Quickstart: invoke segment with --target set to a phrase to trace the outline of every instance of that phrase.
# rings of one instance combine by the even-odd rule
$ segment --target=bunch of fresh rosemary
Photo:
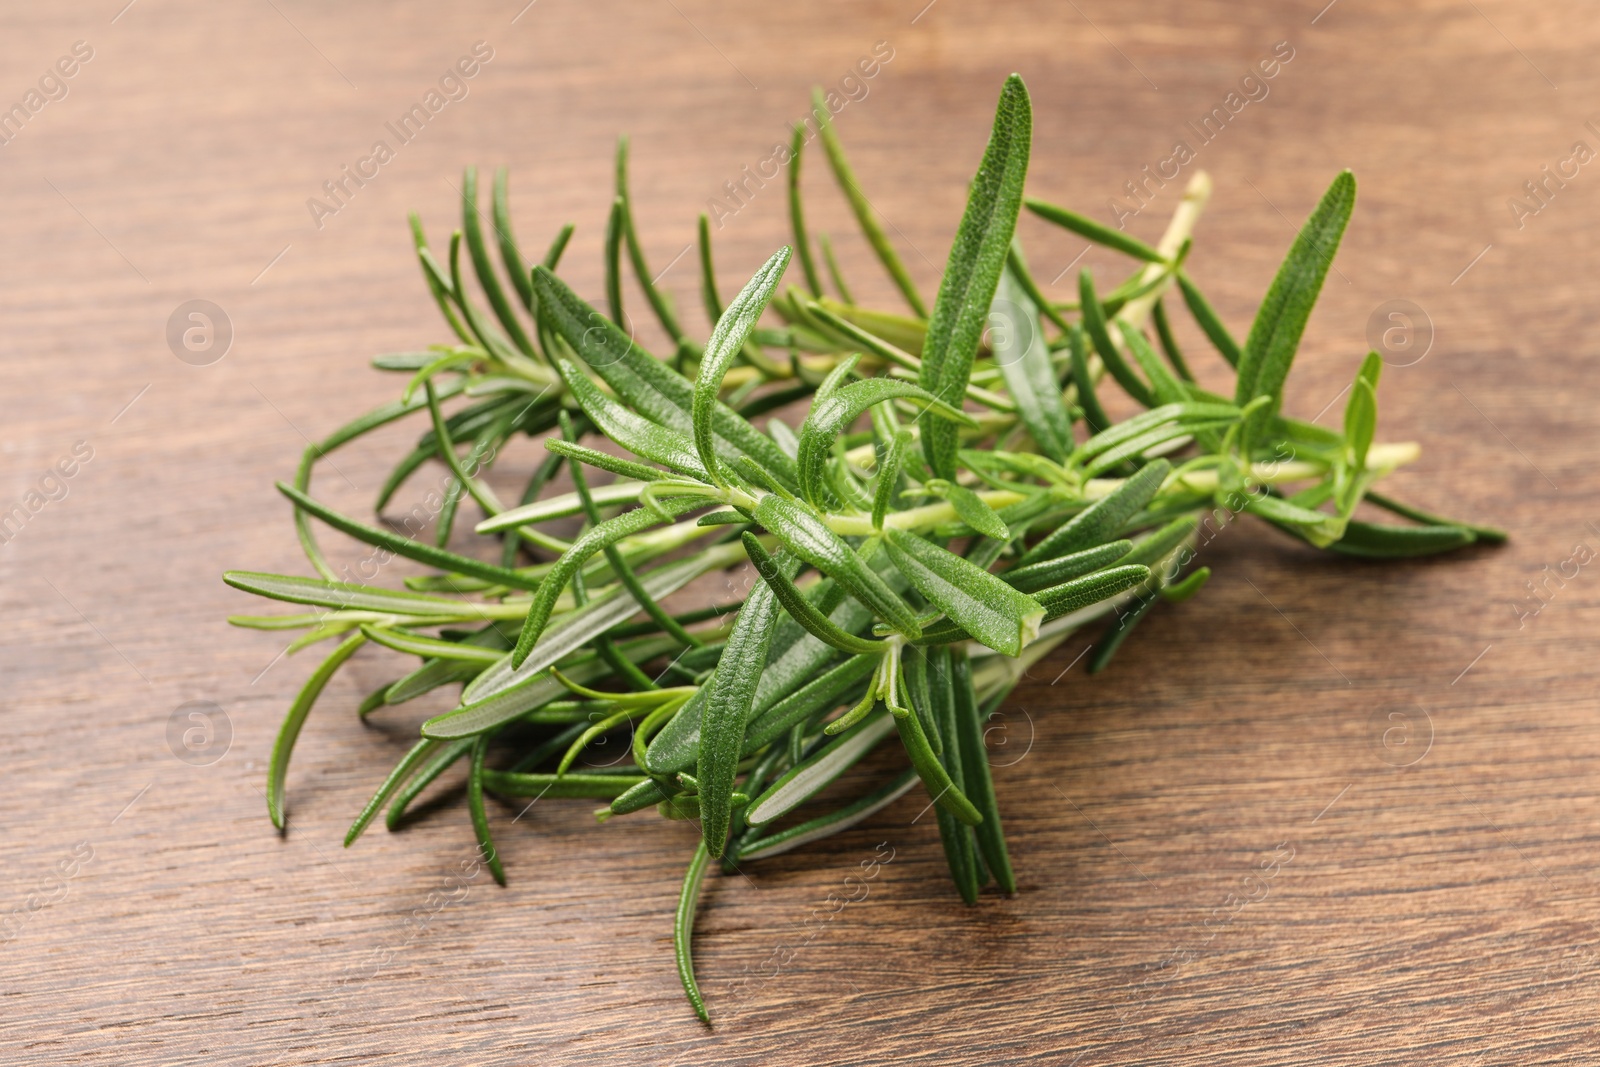
[[[1015,887],[983,744],[984,722],[1030,665],[1077,627],[1114,615],[1090,662],[1098,670],[1153,604],[1192,596],[1210,572],[1189,569],[1200,523],[1246,511],[1316,546],[1364,557],[1402,557],[1442,551],[1503,534],[1432,517],[1371,492],[1372,484],[1416,453],[1415,446],[1373,444],[1378,355],[1362,362],[1338,433],[1279,413],[1280,392],[1354,201],[1353,177],[1339,174],[1293,244],[1242,346],[1234,340],[1183,269],[1209,182],[1195,179],[1158,248],[1022,194],[1032,132],[1029,96],[1017,76],[1008,80],[931,313],[858,187],[820,100],[814,109],[827,159],[865,234],[913,313],[906,317],[856,306],[824,237],[818,244],[836,297],[825,296],[798,192],[806,128],[794,131],[788,201],[801,283],[779,290],[792,251],[782,247],[726,306],[718,292],[705,217],[698,232],[709,340],[692,340],[646,265],[629,204],[624,141],[605,239],[606,312],[590,307],[554,274],[573,228],[569,224],[532,269],[513,237],[503,172],[494,183],[490,220],[508,290],[494,262],[468,170],[461,224],[441,265],[411,219],[424,278],[458,342],[375,360],[410,377],[402,396],[309,447],[287,495],[314,578],[231,571],[229,585],[314,609],[301,615],[233,618],[241,626],[308,629],[292,648],[340,639],[294,700],[272,754],[266,799],[281,829],[288,758],[312,705],[334,672],[367,641],[419,658],[420,665],[362,702],[362,716],[459,682],[459,707],[433,718],[355,820],[348,845],[387,804],[389,828],[452,763],[468,761],[467,804],[486,865],[503,882],[483,796],[599,798],[599,819],[646,810],[699,823],[701,838],[685,877],[675,933],[681,979],[697,1014],[708,1019],[691,967],[690,934],[701,879],[712,859],[730,867],[812,842],[862,820],[920,782],[933,802],[956,890],[970,903],[989,880],[1009,894]],[[450,471],[432,544],[337,513],[308,494],[315,461],[366,432],[416,412],[431,424],[381,489],[378,511],[422,464],[440,459]],[[1023,203],[1041,217],[1140,261],[1129,279],[1103,295],[1083,272],[1076,303],[1051,303],[1031,278],[1013,232]],[[343,581],[317,546],[311,520],[442,572],[393,589]],[[1238,380],[1232,397],[1201,390],[1174,342],[1163,301],[1173,287]],[[906,766],[839,808],[787,818],[894,734]],[[759,577],[743,602],[672,615],[661,602],[699,577],[749,560]],[[675,350],[666,360],[645,352],[621,329],[623,253]],[[545,453],[516,502],[501,500],[485,475],[513,437],[542,435]],[[476,532],[499,541],[497,561],[446,549],[464,495],[484,511]],[[606,735],[632,735],[625,763],[573,769],[587,746]],[[1105,375],[1147,410],[1112,424],[1095,394]],[[1378,525],[1351,517],[1363,498],[1416,524]],[[489,311],[468,294],[464,249]],[[572,491],[546,491],[564,466]],[[769,309],[783,325],[757,325]]]

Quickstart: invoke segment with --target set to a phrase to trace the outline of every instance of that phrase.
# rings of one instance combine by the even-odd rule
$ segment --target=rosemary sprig
[[[1371,491],[1417,447],[1374,442],[1380,359],[1362,361],[1339,432],[1282,415],[1282,387],[1354,201],[1354,178],[1339,174],[1287,255],[1241,346],[1185,269],[1210,180],[1197,174],[1157,247],[1023,193],[1031,136],[1031,101],[1015,75],[1003,87],[991,136],[930,312],[880,226],[829,120],[821,120],[821,144],[840,188],[913,317],[856,306],[824,237],[821,252],[841,301],[825,296],[806,228],[796,130],[787,203],[805,287],[779,291],[792,253],[781,247],[726,305],[718,291],[709,226],[699,220],[701,294],[712,325],[704,344],[694,341],[649,276],[628,195],[626,140],[618,147],[616,196],[604,236],[605,312],[582,299],[554,273],[574,228],[564,227],[538,262],[523,254],[513,234],[504,172],[490,197],[498,268],[479,216],[476,173],[463,182],[462,223],[441,266],[413,216],[418,262],[455,340],[374,361],[409,378],[402,396],[308,447],[293,485],[281,485],[315,578],[230,571],[224,580],[250,593],[315,609],[286,617],[234,617],[236,625],[308,631],[293,647],[339,640],[294,701],[272,754],[267,794],[273,824],[284,827],[288,758],[313,705],[338,667],[367,642],[419,659],[417,667],[363,701],[362,716],[460,683],[458,707],[435,717],[354,821],[348,846],[387,804],[389,829],[446,768],[467,757],[470,823],[491,872],[504,880],[484,794],[606,799],[600,820],[647,810],[699,824],[674,928],[678,972],[697,1015],[711,1019],[694,977],[690,940],[701,884],[712,863],[740,864],[811,843],[867,817],[920,781],[930,796],[958,894],[973,903],[988,880],[1012,894],[1015,880],[983,748],[983,722],[1025,670],[1073,631],[1114,615],[1091,660],[1098,670],[1157,603],[1191,598],[1211,573],[1194,562],[1200,517],[1247,512],[1316,547],[1365,558],[1403,558],[1505,539],[1499,530],[1450,521]],[[377,510],[428,461],[441,461],[446,479],[433,545],[416,539],[427,521],[387,530],[336,513],[310,495],[317,460],[378,427],[426,411],[429,424],[381,489]],[[1084,271],[1075,304],[1051,304],[1029,272],[1014,230],[1022,204],[1043,219],[1133,259],[1131,275],[1102,294]],[[392,590],[335,570],[315,540],[312,520],[439,571]],[[1173,337],[1165,300],[1173,286],[1237,382],[1230,398],[1200,388]],[[748,562],[756,569],[746,599],[707,610],[670,615],[662,601],[697,577]],[[830,812],[807,803],[894,735],[905,763]],[[622,323],[622,253],[675,350],[663,360],[641,348]],[[494,467],[515,438],[540,440],[546,453],[512,507],[489,488]],[[445,547],[463,497],[485,512],[474,534],[501,542],[494,563]],[[602,768],[579,763],[588,744],[625,729],[633,736],[623,761]],[[1113,424],[1095,394],[1108,376],[1145,411]],[[1365,499],[1416,525],[1376,524],[1354,518]],[[487,311],[463,279],[463,243]],[[549,489],[562,463],[570,466],[572,492]],[[582,443],[604,437],[632,458]],[[614,476],[591,486],[585,467]]]

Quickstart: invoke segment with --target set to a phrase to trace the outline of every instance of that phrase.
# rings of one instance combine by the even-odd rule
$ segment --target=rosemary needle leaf
[[[522,667],[544,629],[557,599],[588,558],[609,545],[660,524],[660,517],[648,509],[640,508],[591,527],[561,557],[537,589],[510,660],[513,669]],[[692,499],[668,501],[661,506],[670,514],[678,515],[702,505],[701,501]],[[629,606],[637,608],[637,603],[623,590],[618,590]],[[623,620],[625,615],[612,621],[607,627]]]
[[[1504,543],[1508,538],[1508,533],[1497,528],[1452,521],[1373,491],[1366,493],[1366,500],[1390,512],[1426,525],[1447,526],[1467,529],[1474,533],[1477,540],[1487,543]]]
[[[1356,194],[1356,182],[1348,169],[1337,176],[1297,236],[1261,303],[1239,360],[1235,402],[1241,405],[1259,396],[1273,397],[1272,402],[1253,416],[1244,439],[1249,443],[1275,414],[1283,386],[1305,327],[1352,212]]]
[[[701,885],[711,856],[703,840],[697,846],[685,875],[674,922],[674,944],[678,973],[686,995],[699,1019],[708,1026],[711,1021],[695,977],[692,953],[692,934]]]
[[[1156,406],[1156,401],[1148,386],[1135,374],[1116,347],[1109,331],[1105,312],[1095,292],[1092,277],[1088,270],[1079,273],[1080,305],[1082,309],[1082,325],[1106,369],[1127,394],[1144,407],[1148,408]]]
[[[360,837],[376,814],[394,793],[423,761],[434,754],[441,747],[439,742],[425,738],[418,741],[393,769],[366,804],[345,836],[344,845],[348,848]]]
[[[525,308],[531,313],[535,308],[528,265],[523,258],[516,242],[510,214],[508,190],[508,168],[502,167],[495,170],[491,198],[492,223],[494,227],[505,270]]]
[[[458,642],[441,640],[403,630],[369,624],[361,624],[359,628],[370,641],[401,652],[418,656],[486,665],[498,661],[504,655],[499,651]]]
[[[1230,366],[1237,367],[1242,356],[1239,346],[1208,301],[1184,271],[1178,271],[1177,278],[1184,301],[1203,332]]]
[[[743,349],[757,321],[769,302],[790,260],[791,250],[786,245],[771,256],[749,281],[719,318],[707,343],[693,394],[692,419],[695,444],[706,470],[714,476],[718,475],[717,455],[713,446],[715,427],[714,416],[723,379]]]
[[[478,205],[478,184],[476,167],[467,167],[464,174],[462,196],[463,233],[478,281],[496,317],[517,349],[526,355],[533,355],[532,344],[506,296],[493,267],[483,235]],[[521,280],[524,272],[519,261],[513,276]],[[501,234],[502,246],[509,241],[508,236]]]
[[[326,684],[343,663],[367,641],[364,635],[357,633],[345,639],[316,669],[304,684],[290,708],[282,724],[271,754],[266,793],[269,815],[274,826],[281,831],[286,827],[284,800],[287,769],[295,743],[309,713]]]
[[[1148,581],[1151,572],[1146,565],[1130,564],[1113,567],[1039,592],[1034,597],[1045,608],[1047,621],[1059,618],[1122,594]]]
[[[918,782],[916,771],[909,768],[882,787],[835,811],[804,822],[782,831],[754,838],[742,844],[734,858],[738,861],[760,859],[776,855],[840,832],[868,818],[900,797]]]
[[[1028,93],[1020,77],[1013,73],[1005,82],[998,103],[993,127],[947,262],[924,342],[919,383],[949,403],[961,403],[1014,233],[1031,149],[1032,115]],[[938,477],[954,478],[958,443],[957,428],[944,422],[926,425],[921,442],[930,465]]]
[[[700,460],[693,443],[684,433],[661,425],[637,414],[608,397],[577,367],[565,359],[557,361],[557,368],[575,400],[601,433],[641,457],[668,467],[682,474],[709,484],[713,480]]]
[[[1132,257],[1153,263],[1165,263],[1165,257],[1154,248],[1122,231],[1113,229],[1088,217],[1048,202],[1028,197],[1025,201],[1026,207],[1039,217],[1075,233],[1093,242],[1122,252]]]
[[[461,601],[390,590],[378,587],[300,577],[244,571],[228,571],[222,576],[225,583],[237,589],[285,602],[307,604],[341,610],[364,610],[422,617],[452,617],[471,616],[477,612],[477,606]]]
[[[892,716],[906,750],[931,799],[966,825],[976,825],[982,821],[982,815],[950,777],[939,758],[930,745],[919,716],[915,712]]]
[[[1174,584],[1160,588],[1161,596],[1170,603],[1181,603],[1193,597],[1207,582],[1211,574],[1210,567],[1200,567]]]
[[[763,498],[753,512],[755,519],[804,562],[836,580],[901,634],[913,639],[921,634],[916,614],[855,551],[814,514],[797,503],[771,495]]]
[[[1057,585],[1116,563],[1133,548],[1132,541],[1118,540],[1041,562],[1012,568],[999,576],[1009,584],[1025,593]]]
[[[419,562],[457,573],[485,579],[491,582],[525,590],[537,589],[539,581],[516,571],[490,564],[418,542],[406,537],[359,523],[331,509],[286,483],[279,482],[276,487],[298,507],[333,527],[357,539]]]
[[[896,566],[922,595],[984,645],[1014,657],[1037,636],[1045,611],[1037,601],[1002,581],[999,577],[913,534],[891,528],[886,531],[886,546]]]
[[[1024,288],[1017,275],[1008,267],[1001,277],[991,315],[991,343],[995,361],[1001,369],[1010,395],[1017,406],[1017,414],[1041,451],[1051,459],[1061,463],[1072,450],[1073,444],[1070,419],[1063,403],[1050,353],[1040,324],[1038,307]]]
[[[434,757],[406,783],[390,804],[385,816],[385,827],[392,832],[399,828],[409,807],[423,791],[451,766],[470,751],[476,740],[472,738],[448,743],[438,750]]]
[[[754,827],[774,821],[818,793],[864,757],[893,732],[893,717],[880,710],[846,731],[812,756],[786,772],[764,793],[751,802],[745,819]]]
[[[1102,432],[1111,427],[1111,421],[1099,402],[1087,361],[1087,349],[1083,330],[1076,324],[1072,324],[1068,335],[1071,375],[1078,403],[1091,435]]]
[[[973,684],[969,660],[963,651],[952,654],[955,733],[961,753],[962,779],[967,793],[984,818],[974,829],[980,853],[1002,891],[1013,896],[1017,888],[1001,824],[999,809],[991,778],[983,722],[988,717],[981,714]]]
[[[1041,541],[1019,559],[1019,565],[1024,566],[1082,551],[1116,537],[1124,525],[1153,498],[1171,471],[1171,464],[1164,460],[1155,460],[1126,480],[1115,490],[1083,511]]]
[[[801,187],[801,165],[804,146],[807,140],[807,128],[801,122],[793,129],[788,167],[787,187],[789,212],[794,244],[801,266],[806,285],[813,297],[820,296],[823,292],[812,253],[805,220]]]
[[[871,654],[881,652],[885,646],[884,641],[860,638],[837,627],[820,611],[809,602],[783,571],[771,555],[767,553],[756,536],[748,531],[742,534],[742,542],[759,575],[769,585],[785,611],[810,633],[833,647],[852,654]]]
[[[929,654],[934,664],[931,689],[933,697],[932,718],[935,727],[928,735],[943,738],[937,757],[952,780],[965,786],[962,753],[958,737],[950,649],[940,648]],[[976,903],[983,878],[980,874],[972,827],[962,822],[944,808],[935,808],[936,821],[952,878],[963,901],[970,905]]]
[[[832,113],[819,88],[813,91],[812,111],[818,122],[818,132],[831,169],[855,216],[863,234],[915,315],[925,319],[928,313],[926,307],[902,261],[889,242],[875,211],[862,190],[845,156],[843,148],[832,122]]]
[[[470,817],[478,843],[479,856],[484,860],[496,882],[504,887],[506,883],[503,867],[493,842],[483,798],[484,759],[486,754],[489,737],[488,733],[479,736],[472,749],[468,780],[467,795]]]
[[[813,506],[821,506],[823,472],[835,439],[869,408],[876,404],[895,399],[913,399],[927,405],[926,411],[953,425],[977,425],[972,418],[920,386],[904,381],[875,378],[852,383],[823,396],[821,392],[801,428],[798,464],[801,491]]]
[[[756,587],[740,612],[717,667],[705,689],[709,690],[702,709],[701,741],[697,763],[703,843],[711,857],[721,857],[725,848],[731,813],[733,784],[758,683],[766,663],[772,636],[782,610],[770,585]],[[788,562],[768,560],[780,574]]]
[[[1430,555],[1453,550],[1474,543],[1478,538],[1470,527],[1447,525],[1407,526],[1350,521],[1347,525],[1343,537],[1328,546],[1331,550],[1347,555],[1371,559],[1399,559]]]

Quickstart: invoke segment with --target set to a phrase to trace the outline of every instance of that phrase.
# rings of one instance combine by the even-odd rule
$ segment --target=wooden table
[[[1594,712],[1600,577],[1570,563],[1600,546],[1594,443],[1598,170],[1572,163],[1574,141],[1600,150],[1597,19],[1580,3],[1273,4],[839,4],[819,5],[491,3],[346,6],[103,1],[8,10],[0,37],[0,103],[18,102],[83,41],[0,152],[4,509],[42,499],[2,548],[6,749],[0,842],[0,991],[0,1059],[9,1064],[918,1063],[1527,1064],[1591,1059],[1595,1035],[1600,737]],[[684,309],[697,309],[692,255],[675,260],[710,198],[770,155],[814,83],[834,88],[876,46],[891,54],[837,120],[858,168],[923,288],[932,291],[1005,73],[1025,75],[1038,113],[1030,192],[1097,213],[1184,139],[1217,184],[1190,267],[1241,333],[1297,225],[1339,167],[1359,175],[1362,199],[1300,356],[1288,407],[1307,418],[1338,398],[1389,301],[1411,301],[1432,348],[1385,371],[1380,436],[1424,445],[1394,488],[1420,504],[1509,526],[1513,543],[1413,566],[1369,566],[1320,556],[1248,523],[1207,550],[1217,576],[1197,601],[1155,613],[1104,675],[1088,679],[1070,641],[1017,690],[991,742],[1022,893],[960,906],[918,793],[836,840],[710,883],[696,947],[715,1031],[691,1018],[670,965],[671,914],[693,831],[640,818],[595,828],[582,802],[494,811],[511,887],[476,880],[446,908],[428,905],[470,851],[465,809],[453,794],[404,834],[373,833],[344,852],[342,830],[413,733],[420,710],[362,727],[351,710],[395,665],[376,651],[358,656],[317,707],[291,773],[291,832],[272,832],[260,793],[273,732],[309,665],[272,635],[229,629],[223,616],[257,607],[218,581],[223,568],[304,571],[274,479],[289,476],[306,441],[398,391],[365,360],[445,339],[407,250],[406,209],[447,235],[463,164],[511,166],[517,222],[530,246],[577,221],[569,276],[596,296],[614,135],[632,133],[636,197],[649,255]],[[335,213],[307,207],[480,40],[493,57]],[[728,285],[787,237],[781,188],[768,184],[722,221],[717,248]],[[317,492],[348,511],[368,508],[400,433],[338,456]],[[173,357],[167,320],[192,299],[220,306],[233,330],[225,357],[203,366]],[[846,270],[868,288],[869,261],[819,164],[807,171],[816,225],[837,235]],[[1022,230],[1039,273],[1066,295],[1080,243],[1028,221]],[[196,700],[222,709],[197,763],[175,759],[168,728]],[[826,900],[882,841],[892,853],[863,899],[822,923]],[[1226,98],[1279,41],[1293,55],[1236,115]],[[1507,207],[1546,166],[1568,172],[1535,213]],[[1153,239],[1177,199],[1170,183],[1127,225]],[[1207,143],[1189,125],[1221,106],[1228,121]],[[1096,251],[1081,260],[1108,277],[1123,265]]]

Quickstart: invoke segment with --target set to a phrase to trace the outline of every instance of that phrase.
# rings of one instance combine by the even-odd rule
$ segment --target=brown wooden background
[[[1586,565],[1531,616],[1526,582],[1600,546],[1593,418],[1600,170],[1586,166],[1519,230],[1506,200],[1598,136],[1600,19],[1579,2],[1288,3],[747,5],[709,2],[341,5],[100,0],[74,5],[8,5],[0,32],[0,103],[13,103],[80,39],[94,56],[0,153],[0,374],[5,392],[0,507],[18,503],[81,440],[94,455],[0,552],[5,751],[0,799],[0,910],[23,909],[0,949],[0,1061],[22,1064],[578,1063],[1442,1063],[1477,1065],[1582,1062],[1595,1048],[1600,740],[1595,704],[1600,578]],[[1038,113],[1031,192],[1098,213],[1143,164],[1154,164],[1280,40],[1295,58],[1196,160],[1217,180],[1190,266],[1240,334],[1297,225],[1338,167],[1355,168],[1362,198],[1293,378],[1290,409],[1313,416],[1350,380],[1375,308],[1401,298],[1424,308],[1434,340],[1422,362],[1386,371],[1380,435],[1425,446],[1395,488],[1419,503],[1507,525],[1513,544],[1416,566],[1364,566],[1321,557],[1252,526],[1232,529],[1209,552],[1217,576],[1197,601],[1155,613],[1102,677],[1086,679],[1070,642],[1015,693],[993,760],[1023,893],[963,909],[946,884],[936,834],[913,794],[853,833],[709,884],[697,954],[718,1029],[706,1032],[684,1006],[669,958],[671,914],[692,831],[639,818],[595,829],[582,802],[494,814],[512,885],[480,880],[425,923],[411,918],[469,851],[465,809],[453,798],[401,836],[376,831],[346,853],[341,832],[415,729],[410,709],[364,729],[351,714],[359,695],[394,672],[386,653],[364,652],[330,689],[305,732],[290,780],[290,834],[271,831],[260,792],[273,732],[309,661],[278,660],[278,636],[229,629],[223,615],[257,608],[217,580],[225,567],[303,570],[275,478],[288,477],[305,442],[397,391],[366,359],[445,338],[409,256],[404,212],[415,207],[444,240],[462,164],[511,165],[516,220],[529,247],[577,221],[570,276],[596,294],[614,134],[633,134],[638,215],[656,269],[671,263],[721,184],[767,156],[813,84],[833,85],[881,40],[894,56],[838,121],[868,188],[930,294],[1006,72],[1025,75]],[[304,205],[480,39],[495,50],[479,77],[319,231]],[[780,190],[769,187],[717,234],[726,285],[787,238]],[[163,339],[168,315],[190,298],[219,303],[236,331],[225,359],[199,368],[176,360]],[[232,746],[206,767],[173,758],[168,717],[190,700],[224,708]],[[401,434],[338,456],[317,491],[350,511],[369,503]],[[812,209],[864,289],[870,268],[817,161]],[[896,850],[862,901],[805,926],[880,841]],[[1037,273],[1053,278],[1081,244],[1026,223]],[[1229,901],[1279,845],[1294,856],[1238,911]],[[697,324],[692,255],[663,279]],[[1152,239],[1177,198],[1170,187],[1130,228]]]

